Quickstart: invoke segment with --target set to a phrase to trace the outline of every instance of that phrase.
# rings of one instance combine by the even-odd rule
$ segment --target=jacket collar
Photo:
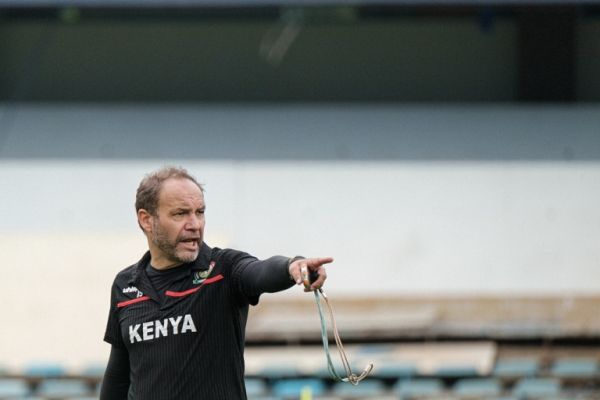
[[[203,242],[197,258],[192,262],[187,264],[190,266],[190,270],[195,272],[199,271],[208,270],[211,259],[212,249],[204,242]],[[134,266],[132,274],[130,279],[128,283],[131,285],[134,285],[139,283],[141,276],[143,276],[143,272],[150,261],[151,260],[151,256],[148,250],[142,257]]]

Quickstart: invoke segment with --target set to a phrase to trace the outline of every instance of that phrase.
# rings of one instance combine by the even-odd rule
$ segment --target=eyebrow
[[[203,206],[196,208],[188,207],[184,207],[178,206],[173,208],[172,211],[175,212],[183,211],[198,210],[205,210],[206,208],[206,206],[204,204]]]

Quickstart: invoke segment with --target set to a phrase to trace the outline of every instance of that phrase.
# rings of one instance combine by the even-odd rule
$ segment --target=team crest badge
[[[196,272],[194,275],[193,284],[202,284],[211,273],[215,265],[215,261],[211,261],[207,270]]]

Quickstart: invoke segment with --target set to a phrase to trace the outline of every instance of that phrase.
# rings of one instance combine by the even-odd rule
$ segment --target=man
[[[308,269],[316,277],[309,290],[320,288],[326,279],[324,264],[332,262],[333,258],[272,257],[262,261],[246,253],[229,249],[210,248],[203,240],[205,221],[205,204],[202,187],[185,169],[168,167],[149,174],[141,182],[136,194],[136,207],[138,223],[147,238],[149,250],[140,261],[120,272],[116,277],[112,287],[110,311],[104,340],[112,345],[110,355],[101,390],[100,400],[246,400],[244,381],[244,348],[245,328],[249,305],[256,305],[262,293],[280,291],[302,283]]]

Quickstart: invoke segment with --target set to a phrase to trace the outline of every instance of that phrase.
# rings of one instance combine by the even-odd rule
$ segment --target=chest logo
[[[121,291],[124,293],[137,293],[137,295],[136,297],[138,298],[143,296],[143,294],[137,287],[133,286],[130,286],[125,288]]]
[[[211,261],[207,270],[196,272],[194,274],[193,284],[197,285],[203,283],[206,279],[211,273],[215,265],[215,261]]]

